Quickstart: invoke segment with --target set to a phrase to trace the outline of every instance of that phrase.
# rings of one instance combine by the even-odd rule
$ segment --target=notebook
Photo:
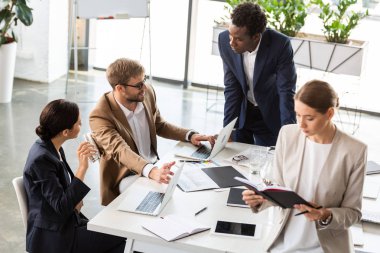
[[[174,175],[171,179],[164,193],[160,192],[151,191],[143,188],[139,188],[135,193],[131,194],[126,198],[122,201],[118,208],[118,210],[149,215],[155,216],[159,215],[171,198],[173,194],[180,177],[180,175],[183,169],[184,163],[176,170]]]
[[[179,188],[185,192],[190,192],[203,190],[223,188],[227,188],[241,186],[244,184],[233,179],[235,177],[244,177],[241,173],[231,166],[205,167],[194,167],[194,163],[193,166],[185,168],[182,174],[181,179],[178,184]]]
[[[220,132],[213,148],[211,149],[209,143],[201,145],[200,147],[192,146],[185,146],[180,149],[175,155],[177,156],[198,160],[208,160],[214,158],[218,153],[224,149],[229,139],[233,129],[237,120],[237,118],[233,119],[228,125],[223,128]]]

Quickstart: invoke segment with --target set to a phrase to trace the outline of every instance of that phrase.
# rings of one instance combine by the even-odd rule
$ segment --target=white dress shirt
[[[251,52],[247,51],[243,53],[243,57],[244,71],[246,75],[246,80],[249,87],[249,91],[247,95],[247,99],[254,105],[258,105],[254,97],[253,87],[253,83],[254,69],[257,53],[261,42],[261,38],[260,36],[260,40],[255,50]]]
[[[317,233],[315,222],[308,221],[304,215],[298,216],[293,216],[300,211],[293,209],[291,213],[288,221],[284,229],[275,243],[271,250],[271,253],[275,253],[279,252],[284,253],[323,253],[323,250],[320,245]],[[305,200],[313,202],[318,179],[329,154],[332,144],[320,144],[307,139],[306,138],[306,143],[299,181],[297,193],[299,193]]]
[[[139,155],[149,162],[143,169],[143,176],[147,177],[154,166],[153,164],[157,161],[157,156],[152,152],[151,147],[151,143],[149,126],[144,107],[142,102],[138,102],[136,107],[134,111],[131,111],[124,106],[116,99],[115,99],[124,113],[131,128],[136,145],[139,152]],[[136,176],[125,177],[120,183],[119,188],[120,192],[123,192],[129,185],[133,183],[136,178]]]

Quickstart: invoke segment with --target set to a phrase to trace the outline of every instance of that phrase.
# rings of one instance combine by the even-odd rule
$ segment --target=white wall
[[[52,82],[66,73],[67,69],[67,52],[68,30],[68,0],[55,1],[41,0],[30,0],[29,4],[33,10],[33,15],[34,21],[32,25],[27,28],[20,23],[16,30],[18,34],[19,39],[16,63],[15,77],[40,82]]]

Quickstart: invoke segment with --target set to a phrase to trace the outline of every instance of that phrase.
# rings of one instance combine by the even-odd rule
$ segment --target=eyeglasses
[[[147,76],[144,76],[144,79],[141,81],[133,85],[123,84],[121,84],[121,85],[135,88],[139,90],[141,90],[145,84],[147,79]]]

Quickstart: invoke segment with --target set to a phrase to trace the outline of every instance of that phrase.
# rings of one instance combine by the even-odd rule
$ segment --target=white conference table
[[[131,193],[133,187],[130,187],[100,212],[92,219],[88,222],[88,229],[91,230],[128,238],[125,252],[140,251],[146,253],[155,253],[159,252],[172,253],[201,252],[213,253],[214,252],[264,252],[264,241],[267,237],[274,220],[273,213],[271,208],[255,215],[249,208],[230,207],[226,205],[226,202],[229,191],[225,190],[220,191],[214,190],[209,190],[196,192],[186,193],[182,191],[177,187],[172,198],[158,217],[125,212],[117,210],[118,204]],[[218,235],[211,232],[211,230],[192,235],[173,242],[168,242],[144,229],[141,225],[168,214],[191,215],[200,223],[213,227],[217,220],[223,220],[247,223],[259,224],[262,228],[261,238],[257,239]],[[364,239],[364,246],[356,248],[365,252],[378,252],[378,242],[380,239],[380,225],[366,223],[363,223]],[[251,145],[239,143],[228,143],[225,149],[212,160],[221,165],[227,164],[224,159],[249,148]],[[154,182],[145,178],[139,177],[134,184],[139,184],[157,190],[166,186]],[[164,157],[161,161],[168,161],[178,159],[174,157],[176,148],[185,145],[191,145],[187,143],[178,143],[175,148]],[[256,179],[249,172],[249,168],[233,165],[241,173],[248,178]],[[380,211],[380,205],[379,200],[375,201],[366,200],[362,203],[373,207],[377,206]],[[207,210],[194,217],[195,212],[207,206]]]

